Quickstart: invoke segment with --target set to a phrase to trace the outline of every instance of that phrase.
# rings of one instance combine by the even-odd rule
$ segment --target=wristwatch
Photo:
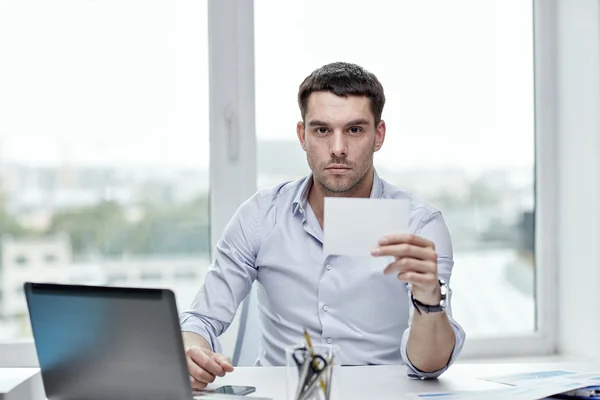
[[[448,287],[446,283],[441,279],[439,279],[440,290],[441,298],[439,304],[435,305],[426,305],[415,299],[411,292],[411,300],[416,311],[420,314],[422,314],[422,312],[429,313],[444,312],[446,308],[447,303],[446,298],[447,300]]]

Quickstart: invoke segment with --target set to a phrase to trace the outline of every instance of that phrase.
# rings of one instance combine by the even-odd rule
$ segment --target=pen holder
[[[286,349],[286,387],[288,400],[341,400],[338,393],[341,385],[337,376],[339,373],[339,349],[337,345],[321,344],[314,344],[311,351],[304,343],[300,345]]]

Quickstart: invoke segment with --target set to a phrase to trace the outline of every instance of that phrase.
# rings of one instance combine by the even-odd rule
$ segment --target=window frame
[[[535,185],[534,189],[535,197],[535,306],[536,331],[530,334],[500,336],[492,338],[467,338],[462,353],[462,359],[503,357],[557,355],[557,344],[558,298],[556,290],[559,265],[558,260],[558,217],[559,205],[556,178],[559,174],[557,158],[559,133],[557,126],[557,115],[560,111],[557,104],[558,88],[557,60],[559,55],[557,51],[557,5],[555,1],[533,0],[533,33],[534,85]]]
[[[210,186],[211,248],[214,248],[223,230],[238,207],[256,191],[256,161],[254,45],[254,2],[250,0],[223,1],[219,0],[208,0],[210,143]],[[536,331],[531,334],[467,339],[461,357],[462,361],[475,358],[545,355],[557,354],[557,341],[558,299],[555,292],[558,273],[557,234],[558,194],[555,179],[559,172],[556,158],[559,133],[556,126],[558,108],[557,103],[557,1],[532,0],[533,9],[535,137],[535,255]],[[0,343],[0,367],[36,367],[38,363],[32,339]],[[225,343],[234,341],[237,334],[237,317],[222,338]]]

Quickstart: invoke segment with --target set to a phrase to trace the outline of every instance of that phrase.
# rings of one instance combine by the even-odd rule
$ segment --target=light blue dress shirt
[[[451,317],[451,289],[446,312],[455,333],[456,341],[451,358],[445,368],[433,373],[424,373],[416,369],[408,360],[406,349],[413,309],[410,299],[411,286],[397,279],[395,274],[385,275],[382,270],[394,259],[389,257],[370,257],[328,256],[323,253],[323,231],[307,199],[312,180],[311,174],[305,178],[259,191],[239,208],[227,226],[217,245],[215,258],[191,307],[180,315],[181,331],[191,331],[203,336],[217,353],[222,351],[218,338],[229,326],[239,306],[251,289],[253,282],[258,281],[258,300],[262,334],[257,365],[285,365],[285,348],[303,342],[303,328],[307,328],[314,342],[338,344],[342,365],[389,364],[407,364],[409,376],[425,378],[437,377],[454,362],[462,348],[465,337],[463,329]],[[410,200],[410,232],[433,241],[438,255],[438,275],[449,284],[453,263],[453,253],[450,235],[440,211],[419,198],[380,179],[375,171],[371,198],[401,198]]]

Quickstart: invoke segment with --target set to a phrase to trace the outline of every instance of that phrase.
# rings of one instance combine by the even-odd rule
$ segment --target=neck
[[[320,183],[313,178],[313,182],[308,195],[308,201],[321,226],[323,226],[324,202],[324,197],[345,197],[366,198],[370,197],[374,179],[374,171],[372,166],[356,185],[346,192],[332,192],[328,190]]]

